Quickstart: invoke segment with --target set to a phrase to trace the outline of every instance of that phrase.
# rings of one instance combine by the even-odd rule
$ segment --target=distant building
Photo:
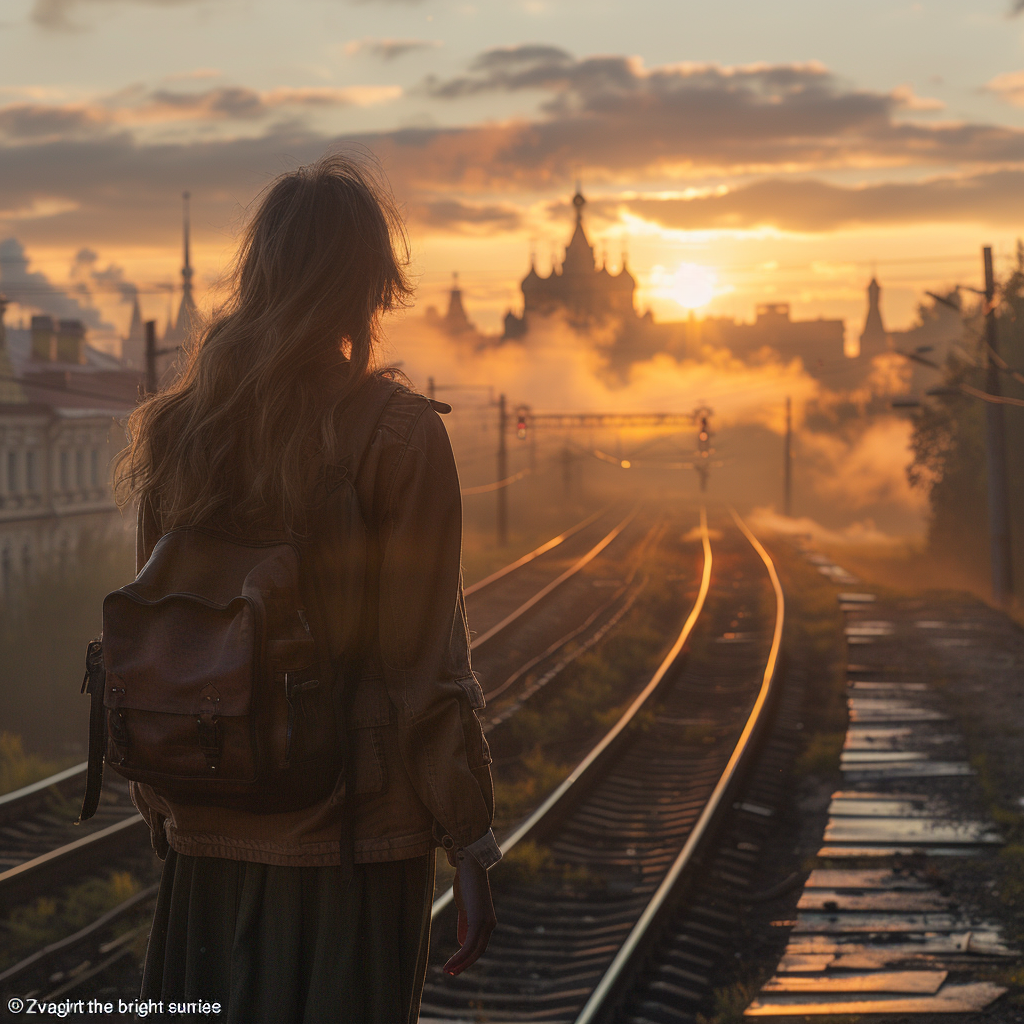
[[[124,432],[119,422],[138,400],[139,373],[121,368],[119,361],[87,345],[85,329],[79,321],[56,321],[46,316],[33,316],[30,330],[7,329],[2,317],[7,302],[0,296],[0,602],[12,598],[44,568],[66,564],[85,532],[101,533],[122,528],[110,488],[109,469],[110,459],[124,445]]]
[[[860,357],[870,358],[887,351],[891,348],[889,336],[885,330],[881,314],[880,303],[881,287],[873,275],[868,287],[868,310],[863,331],[860,336]]]
[[[585,199],[578,188],[572,201],[576,211],[575,228],[560,266],[554,267],[547,277],[539,275],[533,262],[528,273],[521,283],[523,298],[523,314],[518,316],[510,310],[506,315],[504,323],[504,338],[509,340],[523,337],[529,330],[531,318],[563,314],[570,325],[581,330],[612,319],[622,322],[638,319],[634,304],[635,281],[624,262],[618,274],[611,274],[604,265],[598,270],[593,247],[588,241],[583,222]]]
[[[190,193],[183,192],[183,264],[181,272],[182,278],[182,295],[176,319],[173,325],[169,323],[163,339],[164,347],[184,344],[199,324],[199,315],[192,291],[193,270],[190,260],[190,214],[189,209]]]
[[[13,365],[8,351],[6,326],[4,322],[4,315],[8,302],[5,297],[0,296],[0,404],[20,404],[27,401],[21,383],[16,379]]]
[[[787,359],[800,358],[806,368],[812,375],[829,365],[842,364],[844,359],[845,326],[843,320],[819,318],[807,320],[792,320],[790,303],[771,303],[758,305],[754,322],[749,324],[725,320],[718,320],[717,332],[725,346],[737,356],[745,358],[766,347],[771,348]]]
[[[133,306],[128,335],[122,342],[122,360],[126,366],[144,369],[145,365],[145,329],[137,294],[133,301]]]
[[[449,295],[448,307],[444,317],[440,315],[435,307],[431,306],[426,309],[426,318],[433,326],[456,338],[461,338],[485,344],[486,340],[469,318],[464,306],[457,273],[455,271]]]
[[[57,362],[83,366],[86,362],[86,328],[80,319],[61,319],[56,321],[50,315],[36,315],[31,318],[32,352],[32,359],[37,362]]]

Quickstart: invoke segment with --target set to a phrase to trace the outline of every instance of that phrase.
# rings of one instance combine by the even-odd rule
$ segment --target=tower
[[[864,328],[860,337],[860,356],[865,357],[872,357],[888,350],[888,335],[884,327],[880,310],[880,296],[881,288],[873,275],[868,287],[868,311]]]
[[[474,327],[469,320],[462,302],[462,295],[458,279],[458,273],[453,271],[453,279],[449,297],[448,309],[443,321],[445,330],[449,333],[455,335],[473,331]]]
[[[144,367],[145,361],[145,337],[144,328],[139,301],[136,293],[133,302],[132,314],[128,334],[122,344],[122,359],[127,365],[138,368]]]
[[[198,322],[198,312],[192,293],[192,284],[193,270],[190,260],[190,213],[189,209],[190,193],[186,191],[182,194],[183,204],[183,264],[181,272],[182,278],[182,296],[176,321],[172,329],[169,329],[164,338],[165,343],[180,345],[185,342]]]
[[[8,354],[6,340],[6,330],[4,319],[5,310],[9,303],[5,296],[0,295],[0,404],[20,404],[27,401],[21,384],[14,379],[14,371]]]

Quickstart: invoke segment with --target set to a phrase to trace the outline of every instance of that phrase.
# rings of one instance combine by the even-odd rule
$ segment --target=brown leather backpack
[[[353,482],[385,405],[400,385],[379,380],[359,393],[345,416],[354,452],[326,483],[311,542],[300,545],[280,537],[243,538],[207,525],[182,527],[162,535],[136,581],[106,596],[103,606],[103,638],[89,643],[85,684],[92,697],[88,783],[81,821],[93,815],[98,802],[104,761],[127,780],[148,784],[171,801],[266,812],[300,809],[333,794],[343,800],[345,775],[344,683],[346,656],[358,631],[367,542]],[[350,615],[346,624],[333,621],[345,607]]]

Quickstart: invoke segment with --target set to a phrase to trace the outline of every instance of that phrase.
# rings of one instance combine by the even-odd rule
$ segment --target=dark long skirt
[[[435,854],[389,863],[355,865],[352,880],[344,884],[339,868],[282,867],[216,858],[195,858],[169,851],[165,862],[144,972],[142,999],[170,1001],[221,1003],[221,1014],[177,1015],[175,1019],[238,1024],[319,1024],[323,1022],[357,1022],[361,1024],[411,1024],[417,1020],[427,958]]]

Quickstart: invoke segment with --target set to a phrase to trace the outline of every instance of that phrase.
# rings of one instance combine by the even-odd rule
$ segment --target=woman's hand
[[[454,976],[471,966],[485,951],[491,934],[497,923],[494,911],[487,872],[473,857],[460,850],[453,889],[458,913],[457,937],[461,947],[444,966],[445,972]]]

